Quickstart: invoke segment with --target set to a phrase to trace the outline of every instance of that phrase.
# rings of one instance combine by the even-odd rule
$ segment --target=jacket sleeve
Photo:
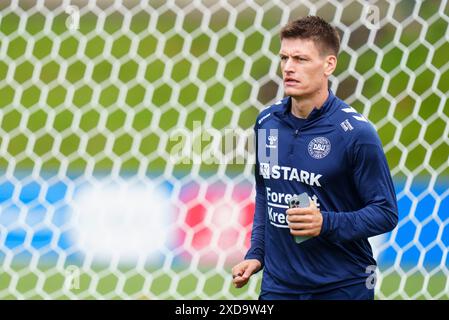
[[[259,260],[263,268],[264,265],[265,245],[265,228],[266,212],[267,206],[266,201],[265,188],[263,178],[260,174],[260,167],[258,159],[258,142],[257,135],[258,131],[255,127],[255,146],[256,154],[255,177],[256,189],[255,208],[252,231],[251,236],[251,245],[244,259],[255,259]]]
[[[352,161],[351,165],[355,188],[358,194],[353,196],[357,196],[361,204],[361,208],[355,211],[347,212],[321,212],[323,217],[323,222],[320,236],[322,236],[332,241],[350,241],[375,236],[392,230],[398,224],[398,212],[395,192],[389,169],[381,143],[376,132],[374,138],[371,132],[371,140],[363,139],[354,143],[350,155]]]

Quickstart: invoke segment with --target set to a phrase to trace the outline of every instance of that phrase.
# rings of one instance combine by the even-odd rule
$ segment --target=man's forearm
[[[323,219],[322,229],[320,235],[332,241],[350,241],[363,238],[367,238],[391,231],[398,224],[398,216],[394,206],[372,204],[358,210],[350,212],[321,212]]]

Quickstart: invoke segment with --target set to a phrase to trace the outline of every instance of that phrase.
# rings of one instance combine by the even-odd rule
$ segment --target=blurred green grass
[[[217,299],[229,299],[229,297],[239,297],[239,299],[252,299],[251,293],[247,288],[240,290],[233,287],[230,282],[231,274],[219,274],[216,269],[207,269],[203,267],[198,268],[195,273],[186,273],[180,268],[169,269],[170,273],[161,271],[161,267],[148,266],[141,270],[137,270],[133,267],[119,267],[113,273],[107,272],[109,264],[102,267],[98,265],[91,268],[88,273],[80,271],[79,286],[70,290],[74,294],[85,299],[97,299],[98,297],[92,295],[90,288],[94,287],[96,293],[100,296],[107,296],[111,299],[121,299],[125,295],[137,299],[150,299],[177,299],[174,295],[170,294],[170,290],[174,290],[182,297],[189,296],[193,299],[202,299],[202,297],[193,293],[201,292],[207,297],[213,297]],[[26,274],[21,274],[20,278],[15,287],[18,294],[27,295],[31,292],[36,293],[27,299],[40,299],[45,298],[36,291],[39,274],[46,274],[42,290],[56,299],[70,299],[70,297],[63,294],[61,290],[67,285],[66,274],[56,270],[54,265],[41,266],[37,270],[29,270],[29,266],[20,267],[16,264],[12,271],[7,272],[0,269],[2,273],[2,280],[0,284],[0,292],[7,290],[13,280],[11,274],[26,271]],[[261,279],[259,275],[252,280],[256,282],[256,291],[260,290]],[[11,292],[9,295],[0,295],[1,299],[17,299]],[[120,278],[127,280],[119,284]],[[200,278],[205,279],[204,283],[200,282]],[[117,293],[123,292],[122,297]]]
[[[129,267],[120,267],[112,273],[107,272],[108,265],[102,268],[97,266],[92,268],[88,273],[80,271],[79,287],[71,289],[71,293],[83,299],[98,299],[90,293],[94,290],[100,296],[106,296],[110,299],[122,299],[125,295],[135,299],[171,299],[179,298],[169,292],[174,289],[180,297],[188,297],[192,299],[201,299],[205,297],[217,299],[257,299],[257,293],[260,292],[261,279],[260,275],[250,280],[256,283],[255,287],[256,297],[249,289],[249,284],[241,289],[237,289],[229,282],[231,274],[220,274],[214,269],[199,268],[195,273],[185,273],[179,268],[172,269],[168,272],[161,272],[160,268],[154,266],[139,270]],[[448,293],[440,295],[445,289],[446,275],[441,272],[432,275],[426,284],[424,275],[418,272],[403,278],[397,271],[385,276],[381,282],[376,285],[381,295],[376,295],[376,300],[385,297],[389,299],[403,299],[401,293],[419,300],[438,297],[444,300],[449,299]],[[2,271],[2,280],[0,284],[0,292],[7,290],[13,280],[11,273],[20,273],[21,275],[15,287],[16,292],[21,295],[27,295],[27,299],[41,299],[45,297],[35,290],[40,276],[45,275],[45,280],[42,285],[42,291],[56,299],[71,299],[61,291],[66,284],[66,274],[51,268],[56,266],[39,267],[38,272],[31,270],[26,266],[21,269],[16,265],[12,271],[8,272]],[[7,295],[1,295],[2,299],[15,299],[17,298],[12,292]],[[426,292],[430,297],[425,296],[422,292]],[[35,295],[28,296],[31,291]],[[204,296],[197,295],[200,291]],[[24,269],[28,271],[23,274]],[[125,279],[122,283],[121,279]]]
[[[124,17],[117,11],[106,18],[102,35],[95,32],[98,19],[92,12],[81,16],[79,34],[68,34],[65,25],[66,14],[56,16],[51,27],[52,34],[44,33],[45,17],[38,12],[27,19],[26,29],[29,35],[14,33],[19,23],[19,15],[10,12],[1,18],[0,32],[3,36],[1,46],[7,46],[6,56],[17,65],[12,81],[4,81],[0,86],[1,127],[10,139],[6,150],[8,154],[17,159],[16,168],[21,170],[33,167],[35,156],[42,159],[42,170],[52,171],[59,168],[63,159],[68,159],[70,171],[86,169],[86,158],[95,157],[95,171],[110,171],[113,165],[112,155],[103,155],[108,139],[113,139],[112,154],[123,159],[121,172],[137,172],[140,157],[151,157],[147,172],[162,171],[167,161],[162,155],[152,156],[162,149],[169,152],[172,145],[163,145],[159,134],[180,127],[192,128],[193,121],[205,121],[208,111],[213,111],[212,126],[218,129],[229,127],[234,113],[238,110],[237,125],[244,129],[252,127],[259,110],[250,100],[255,82],[261,86],[256,98],[263,105],[273,102],[278,88],[275,82],[264,79],[274,61],[258,53],[264,39],[261,31],[256,30],[240,40],[231,31],[222,33],[217,42],[216,55],[207,54],[212,39],[202,32],[194,37],[190,48],[185,49],[185,39],[176,32],[168,38],[162,50],[165,57],[154,54],[160,44],[160,37],[146,31],[152,17],[143,11],[132,17],[129,33],[120,32]],[[441,118],[433,116],[439,112],[449,116],[449,102],[439,108],[441,97],[433,91],[420,101],[410,95],[402,95],[409,85],[417,97],[427,93],[433,82],[445,95],[449,90],[449,70],[443,71],[438,79],[432,68],[423,65],[426,60],[438,69],[447,63],[448,42],[436,48],[433,57],[425,44],[413,47],[421,30],[420,26],[412,25],[401,34],[400,42],[411,50],[408,59],[400,48],[394,47],[380,56],[370,48],[356,58],[345,51],[341,52],[335,75],[340,75],[348,69],[351,60],[356,59],[355,70],[363,76],[370,72],[376,62],[380,64],[381,70],[391,78],[386,91],[398,100],[397,104],[377,94],[387,80],[379,71],[361,79],[349,73],[341,82],[336,94],[344,99],[352,94],[357,83],[362,83],[362,95],[373,102],[367,115],[374,124],[378,124],[388,116],[404,125],[400,129],[391,120],[377,127],[384,146],[391,143],[396,135],[409,153],[404,153],[398,145],[391,146],[386,154],[391,168],[397,167],[401,162],[411,171],[424,164],[428,155],[428,167],[436,170],[445,164],[449,148],[441,139],[447,124]],[[168,11],[157,21],[157,30],[164,35],[173,28],[177,16]],[[375,44],[380,48],[387,46],[395,30],[390,24],[379,31]],[[430,24],[426,40],[433,44],[438,38],[438,31],[448,24],[441,18]],[[241,14],[237,20],[237,29],[244,31],[251,26],[251,12]],[[278,14],[274,11],[265,14],[262,25],[268,28],[276,27]],[[182,25],[186,32],[193,32],[199,27],[198,17],[192,16]],[[195,73],[190,60],[182,56],[183,52],[204,60]],[[142,135],[137,155],[129,155],[134,141],[134,132]],[[0,79],[5,79],[11,64],[3,58],[0,62]],[[223,10],[219,20],[213,20],[209,29],[219,31],[226,18]],[[140,34],[135,58],[129,55],[134,34]],[[42,68],[24,56],[28,46],[33,45],[32,58],[42,63]],[[242,51],[254,60],[246,60],[236,52],[238,40],[243,42]],[[276,35],[271,41],[270,49],[275,55],[280,47]],[[351,105],[360,112],[367,110],[362,100],[356,100]],[[221,58],[227,59],[223,75],[216,72]],[[420,137],[434,148],[430,149],[420,144],[410,147]],[[240,77],[249,65],[252,81]],[[112,46],[107,51],[105,37],[114,35]],[[186,120],[180,123],[182,109],[189,109]],[[364,41],[356,37],[351,43],[357,48]],[[202,85],[208,87],[202,99],[198,94]],[[88,136],[85,150],[81,150],[83,134]],[[5,170],[8,164],[3,158],[0,162],[0,171]],[[124,132],[125,123],[130,123],[133,131]],[[87,40],[84,51],[80,49],[83,36]],[[404,59],[407,70],[397,68]],[[223,102],[226,93],[230,98],[231,105]],[[56,143],[55,134],[61,134],[61,144]],[[204,165],[202,169],[217,169],[214,165]],[[140,70],[144,81],[135,81]],[[180,165],[174,169],[190,169],[188,165]],[[20,106],[10,108],[15,98]],[[233,82],[227,89],[222,80]],[[61,61],[68,62],[65,74]],[[56,35],[60,40],[59,48],[54,40]],[[117,77],[116,81],[110,81],[114,71]],[[175,86],[180,86],[179,95],[175,94]],[[38,78],[39,82],[29,81],[33,76]],[[31,157],[24,152],[32,149]],[[449,175],[447,168],[440,174]],[[156,127],[162,131],[147,130]],[[430,174],[424,170],[421,175]]]

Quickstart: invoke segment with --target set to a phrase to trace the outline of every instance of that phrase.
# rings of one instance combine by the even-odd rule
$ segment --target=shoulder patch
[[[347,113],[357,113],[357,111],[352,107],[349,107],[341,109],[343,111]]]
[[[363,115],[357,116],[354,115],[353,118],[359,121],[365,122],[369,122],[368,121]]]
[[[358,115],[353,115],[352,117],[357,120],[360,121],[364,122],[368,122],[368,121],[364,116],[360,114],[352,107],[348,107],[346,108],[340,109],[346,113],[355,113]]]
[[[354,128],[351,124],[349,120],[350,119],[347,119],[345,120],[341,123],[340,124],[341,126],[345,132],[350,131],[352,131]]]

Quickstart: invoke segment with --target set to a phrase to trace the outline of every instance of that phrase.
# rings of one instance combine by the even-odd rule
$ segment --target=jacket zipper
[[[290,146],[290,148],[289,155],[293,155],[294,146],[296,142],[294,141],[293,141]],[[300,129],[295,129],[294,136],[294,140],[296,140],[296,139],[299,135],[299,133]]]

